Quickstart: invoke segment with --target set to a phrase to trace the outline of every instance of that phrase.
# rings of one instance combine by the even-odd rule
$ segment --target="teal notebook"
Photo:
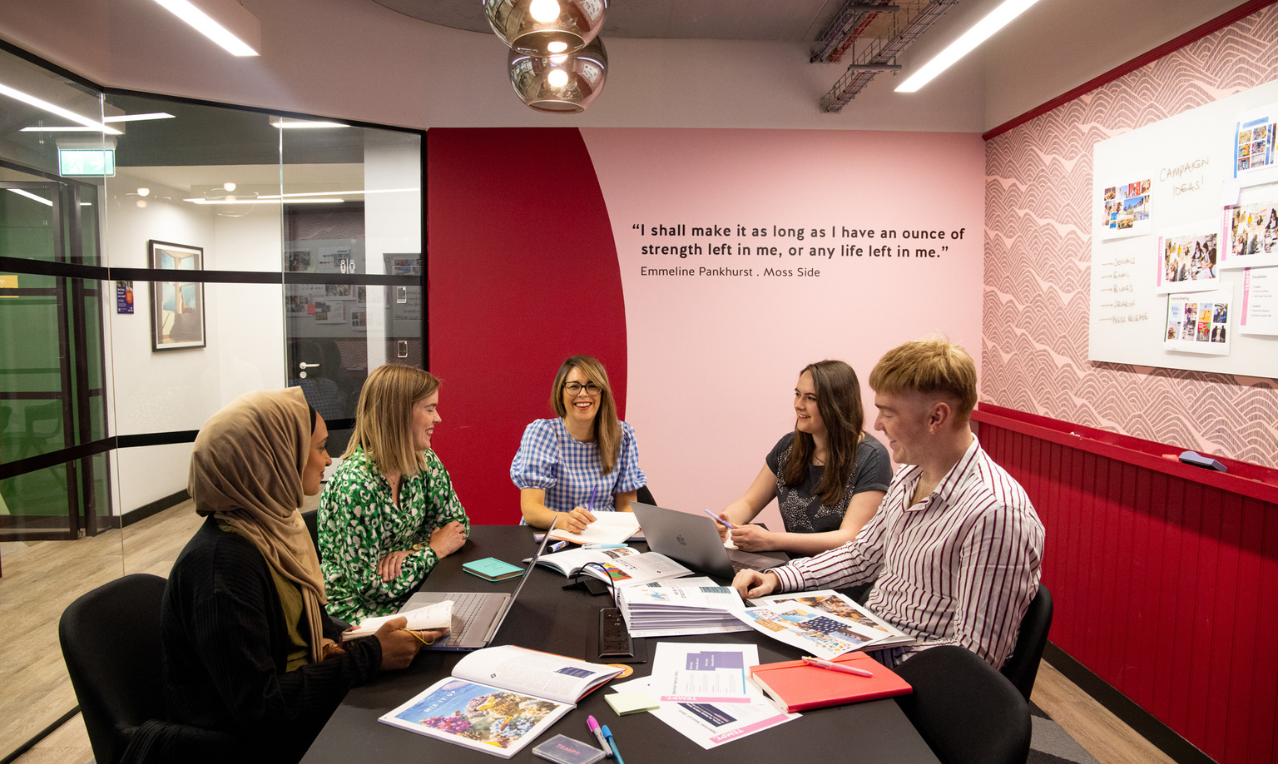
[[[524,569],[493,557],[490,557],[465,563],[462,568],[466,572],[491,581],[498,581],[524,574]]]

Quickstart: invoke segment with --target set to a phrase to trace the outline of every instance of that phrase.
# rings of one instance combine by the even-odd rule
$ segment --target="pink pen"
[[[873,677],[872,672],[857,668],[827,661],[807,656],[803,656],[802,660],[809,665],[822,668],[856,675],[869,678]]]
[[[611,758],[612,754],[611,749],[598,723],[592,715],[588,715],[587,720],[588,727],[594,734],[598,740],[607,757]]]

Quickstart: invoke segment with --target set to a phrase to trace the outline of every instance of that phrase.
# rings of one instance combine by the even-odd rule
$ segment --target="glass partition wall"
[[[339,457],[352,428],[355,403],[369,371],[386,362],[424,364],[421,134],[330,123],[235,108],[109,93],[0,51],[0,553],[0,618],[24,638],[0,646],[0,677],[9,691],[0,700],[0,756],[8,756],[69,715],[76,705],[57,642],[57,619],[74,598],[126,572],[164,575],[201,520],[185,493],[191,444],[204,420],[244,391],[299,386],[331,425],[330,452]]]

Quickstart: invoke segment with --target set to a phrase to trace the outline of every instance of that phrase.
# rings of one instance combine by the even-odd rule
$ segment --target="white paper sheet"
[[[799,718],[799,714],[788,714],[780,711],[752,684],[747,686],[750,694],[750,703],[705,703],[659,702],[658,709],[650,713],[707,751],[713,748]],[[613,686],[616,691],[643,689],[656,696],[651,687],[649,677]],[[618,739],[618,745],[624,757],[626,741]]]
[[[723,703],[749,703],[750,699],[747,668],[759,664],[757,646],[725,643],[686,643],[662,642],[657,644],[650,681],[656,698],[664,702]]]

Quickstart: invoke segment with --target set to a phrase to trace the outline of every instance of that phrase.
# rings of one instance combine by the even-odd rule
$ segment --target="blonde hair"
[[[561,419],[567,416],[567,409],[563,397],[567,377],[573,369],[578,369],[588,382],[592,382],[600,388],[600,399],[594,422],[595,440],[600,459],[602,475],[609,475],[619,460],[622,432],[606,371],[599,361],[590,356],[576,355],[565,360],[558,372],[552,385],[551,406]]]
[[[424,453],[416,448],[411,430],[412,409],[415,404],[436,392],[440,386],[440,380],[430,373],[421,369],[398,364],[386,364],[374,370],[364,383],[357,406],[355,428],[343,457],[348,458],[361,446],[375,467],[384,474],[412,475],[425,468],[426,464]]]
[[[910,391],[926,394],[939,393],[956,401],[956,420],[961,423],[968,419],[977,402],[977,376],[973,359],[963,348],[940,336],[931,336],[906,343],[890,351],[882,357],[871,372],[869,384],[876,392],[895,394]]]

